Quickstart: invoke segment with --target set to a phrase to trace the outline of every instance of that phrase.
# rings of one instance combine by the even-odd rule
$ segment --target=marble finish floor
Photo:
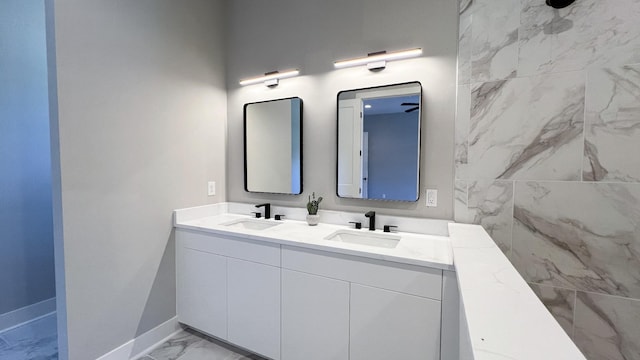
[[[0,332],[0,360],[58,360],[57,335],[57,321],[55,313],[52,313],[34,321],[6,331]]]
[[[174,336],[145,356],[139,360],[267,360],[263,358],[240,349],[235,348],[231,346],[190,329],[185,329]]]

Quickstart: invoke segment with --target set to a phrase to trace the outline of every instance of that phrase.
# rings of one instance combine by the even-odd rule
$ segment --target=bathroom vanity
[[[181,323],[234,345],[273,359],[291,360],[326,359],[372,360],[379,359],[493,359],[495,354],[516,359],[585,359],[515,271],[501,260],[507,261],[488,236],[478,238],[480,226],[451,224],[446,221],[379,216],[378,223],[397,225],[401,231],[391,234],[374,231],[349,229],[348,222],[361,220],[362,214],[324,211],[321,225],[311,227],[303,222],[304,210],[291,208],[275,208],[273,212],[286,215],[286,221],[255,219],[249,215],[255,208],[248,204],[226,203],[175,211],[176,232],[177,316]],[[454,258],[464,259],[464,263],[454,265]],[[534,345],[541,342],[548,344],[546,348]]]
[[[347,230],[346,226],[327,224],[311,227],[301,221],[292,220],[282,221],[254,219],[246,215],[224,214],[176,223],[177,312],[180,322],[220,339],[270,358],[287,360],[312,359],[387,359],[391,358],[424,359],[440,359],[441,340],[453,332],[443,333],[443,321],[457,325],[457,298],[449,299],[451,319],[443,319],[443,286],[455,281],[449,244],[445,236],[401,233],[384,234],[378,229],[371,238],[369,230]],[[445,343],[458,344],[456,339],[446,339]]]

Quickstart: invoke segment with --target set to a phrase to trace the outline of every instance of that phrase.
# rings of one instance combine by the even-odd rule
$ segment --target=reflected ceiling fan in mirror
[[[411,106],[413,107],[404,110],[405,113],[409,113],[415,111],[419,109],[419,103],[408,102],[405,102],[401,103],[401,106]]]

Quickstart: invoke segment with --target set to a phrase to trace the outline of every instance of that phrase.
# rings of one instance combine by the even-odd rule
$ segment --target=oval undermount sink
[[[339,230],[323,238],[326,240],[347,243],[370,246],[384,248],[395,248],[401,239],[401,236],[392,234],[387,234],[363,231]]]
[[[252,219],[239,219],[220,224],[229,227],[244,229],[253,230],[263,230],[277,226],[281,224],[267,220]]]

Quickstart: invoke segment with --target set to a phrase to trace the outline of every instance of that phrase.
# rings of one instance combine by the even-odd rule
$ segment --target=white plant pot
[[[306,220],[309,226],[315,226],[319,223],[320,215],[313,215],[309,214],[306,216]]]

